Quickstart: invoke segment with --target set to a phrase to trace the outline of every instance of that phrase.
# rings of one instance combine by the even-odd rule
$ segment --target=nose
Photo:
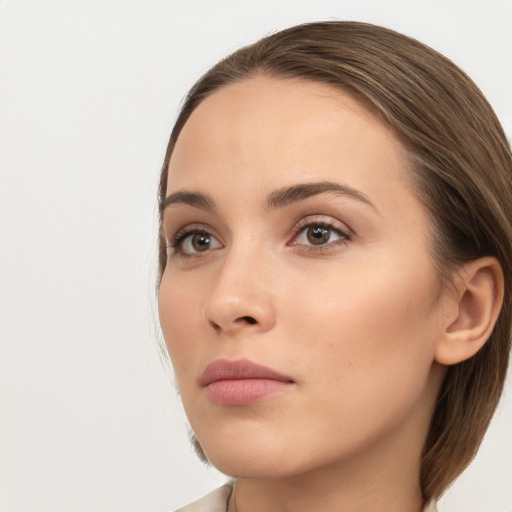
[[[218,270],[213,283],[211,291],[204,305],[204,316],[209,325],[214,331],[227,335],[235,335],[244,331],[249,331],[253,333],[263,333],[272,329],[275,324],[276,315],[273,300],[272,285],[272,263],[254,254],[248,255],[246,251],[238,251],[232,250],[225,258]]]

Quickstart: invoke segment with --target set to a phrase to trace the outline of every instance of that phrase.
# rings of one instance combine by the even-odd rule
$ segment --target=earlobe
[[[496,322],[503,302],[503,274],[500,263],[493,257],[484,257],[466,264],[461,267],[455,279],[457,294],[453,299],[456,303],[456,314],[448,321],[436,346],[435,358],[438,363],[446,365],[454,365],[470,358],[480,350],[489,338]]]

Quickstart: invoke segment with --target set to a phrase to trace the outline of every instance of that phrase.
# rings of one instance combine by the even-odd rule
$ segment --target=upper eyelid
[[[324,225],[333,229],[336,229],[351,236],[355,234],[355,232],[349,225],[330,215],[320,214],[312,214],[304,217],[297,222],[294,226],[292,230],[293,232],[297,233],[304,228],[310,225]]]
[[[219,233],[218,229],[212,227],[214,224],[225,230],[226,224],[218,214],[205,212],[201,210],[185,204],[178,203],[170,206],[170,209],[165,210],[162,217],[162,226],[166,238],[171,239],[179,232],[190,226],[199,226],[217,236]],[[177,209],[173,211],[174,207]]]

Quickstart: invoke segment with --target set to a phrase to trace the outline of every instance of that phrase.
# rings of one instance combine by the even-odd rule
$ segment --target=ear
[[[435,358],[438,363],[445,365],[454,365],[470,358],[480,350],[489,338],[496,322],[503,302],[504,284],[502,268],[498,261],[493,257],[484,257],[461,266],[455,278],[456,295],[454,293],[450,317],[446,320],[446,325],[439,339],[435,349]]]

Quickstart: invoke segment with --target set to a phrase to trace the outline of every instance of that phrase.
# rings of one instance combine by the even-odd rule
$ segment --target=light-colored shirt
[[[232,483],[228,483],[217,489],[200,499],[176,511],[177,512],[227,512],[228,503],[233,489]],[[435,502],[433,501],[424,508],[423,512],[437,512],[437,508]]]

